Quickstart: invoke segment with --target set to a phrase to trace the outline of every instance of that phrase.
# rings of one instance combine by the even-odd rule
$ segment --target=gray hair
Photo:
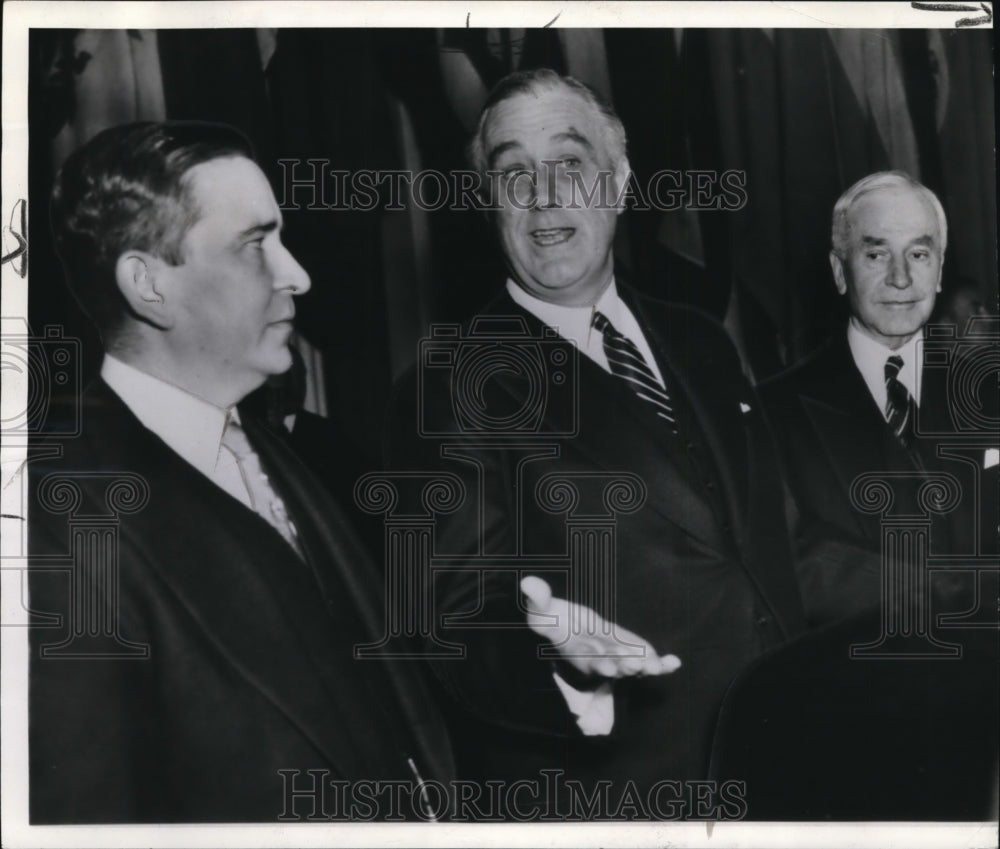
[[[578,96],[592,112],[601,129],[604,146],[611,159],[612,165],[616,166],[626,158],[627,141],[624,126],[612,107],[607,103],[589,86],[570,76],[563,76],[548,67],[536,70],[514,72],[503,78],[490,93],[482,109],[473,135],[467,149],[468,158],[473,168],[483,175],[488,167],[484,135],[485,129],[492,110],[499,104],[521,94],[542,94],[562,89]]]
[[[833,253],[840,259],[846,259],[849,245],[850,233],[849,213],[856,202],[865,195],[878,190],[890,188],[907,188],[922,196],[932,206],[937,220],[941,243],[940,248],[943,257],[947,244],[947,222],[943,208],[937,196],[929,189],[906,173],[901,171],[884,171],[871,174],[858,181],[845,191],[837,201],[833,209],[831,241]]]

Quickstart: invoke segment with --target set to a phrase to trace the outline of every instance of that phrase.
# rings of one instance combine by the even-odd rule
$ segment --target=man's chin
[[[293,359],[289,348],[286,344],[272,359],[274,367],[270,375],[279,375],[284,374],[291,369],[293,363]]]
[[[292,368],[293,362],[292,356],[288,346],[284,345],[279,349],[268,352],[266,356],[259,361],[259,371],[263,376],[263,380],[271,379],[282,375],[286,373]]]
[[[883,323],[884,331],[884,335],[899,337],[911,337],[920,331],[926,321],[926,318],[910,315],[904,320],[891,321]],[[900,320],[905,317],[899,316]]]
[[[544,285],[544,290],[547,295],[546,300],[568,306],[590,306],[598,300],[611,280],[600,281],[589,278],[582,279],[548,281]]]
[[[905,344],[915,335],[921,331],[922,324],[913,325],[912,323],[900,324],[885,323],[866,332],[866,335],[883,344],[893,349],[900,347]]]

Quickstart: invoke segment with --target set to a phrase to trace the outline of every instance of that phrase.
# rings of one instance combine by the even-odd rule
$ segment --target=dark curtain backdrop
[[[66,154],[103,127],[130,120],[174,118],[226,121],[248,133],[281,199],[280,159],[326,159],[338,170],[433,169],[444,172],[463,166],[463,146],[487,91],[507,70],[546,66],[576,75],[613,100],[630,134],[630,161],[641,185],[659,169],[745,170],[748,202],[741,211],[631,211],[625,215],[616,247],[620,274],[650,294],[697,305],[724,320],[756,378],[765,377],[819,344],[845,317],[828,269],[829,221],[833,201],[847,185],[870,171],[891,167],[908,170],[940,194],[950,221],[945,286],[972,280],[991,312],[997,311],[996,231],[992,33],[988,31],[786,30],[286,30],[32,31],[30,87],[31,321],[34,328],[56,323],[84,341],[84,370],[93,375],[101,357],[97,338],[67,294],[51,248],[45,210],[53,174]],[[505,275],[485,217],[472,211],[387,210],[384,192],[371,212],[286,209],[286,241],[312,277],[313,287],[299,306],[299,333],[321,356],[327,414],[338,417],[362,454],[375,458],[382,413],[392,380],[416,360],[417,344],[432,322],[459,322],[494,294]]]

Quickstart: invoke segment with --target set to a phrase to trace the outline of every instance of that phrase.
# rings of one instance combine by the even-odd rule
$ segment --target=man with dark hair
[[[551,791],[564,815],[610,818],[723,815],[716,806],[691,802],[707,769],[712,727],[727,684],[743,666],[799,629],[801,616],[784,517],[776,453],[753,390],[723,329],[704,314],[641,297],[615,276],[612,245],[629,170],[623,126],[610,108],[580,82],[544,70],[507,76],[488,98],[470,148],[472,161],[495,182],[493,218],[510,273],[504,292],[486,308],[447,350],[443,341],[399,387],[390,423],[388,469],[445,469],[463,480],[466,502],[435,522],[435,551],[450,564],[437,575],[436,638],[465,648],[461,659],[440,655],[434,667],[452,699],[464,775],[546,783],[541,770],[563,770]],[[508,796],[511,817],[531,816],[528,805]]]
[[[331,780],[399,780],[417,789],[423,778],[448,779],[451,748],[412,665],[355,658],[355,645],[376,642],[384,631],[378,577],[338,506],[279,438],[235,407],[269,377],[289,369],[294,296],[307,291],[310,278],[281,243],[282,217],[268,182],[239,133],[221,125],[132,124],[104,131],[69,157],[57,179],[51,211],[56,241],[72,289],[100,328],[106,353],[99,378],[82,397],[82,435],[62,442],[62,457],[32,466],[31,609],[50,618],[32,630],[30,681],[30,806],[32,823],[254,821],[352,815],[324,789]],[[426,793],[397,793],[400,803],[375,809],[374,817],[430,817]]]
[[[221,124],[175,124],[170,135],[149,124],[133,133],[134,147],[126,158],[107,136],[104,144],[95,143],[88,158],[79,153],[68,160],[54,188],[50,208],[55,244],[64,266],[70,286],[81,305],[98,326],[107,347],[129,311],[127,301],[115,282],[115,265],[120,255],[130,248],[154,252],[171,266],[182,263],[181,241],[199,216],[189,181],[182,179],[189,169],[213,159],[254,157],[248,140],[235,130]]]

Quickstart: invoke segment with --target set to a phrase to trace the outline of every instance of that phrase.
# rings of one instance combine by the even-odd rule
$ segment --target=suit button
[[[709,480],[705,481],[705,485],[708,490],[713,490],[715,489],[715,485],[713,481]]]
[[[686,449],[690,451],[694,449],[694,445],[693,441],[687,441],[685,444]]]
[[[759,628],[763,628],[769,624],[770,620],[769,616],[760,615],[755,621],[756,626]]]

